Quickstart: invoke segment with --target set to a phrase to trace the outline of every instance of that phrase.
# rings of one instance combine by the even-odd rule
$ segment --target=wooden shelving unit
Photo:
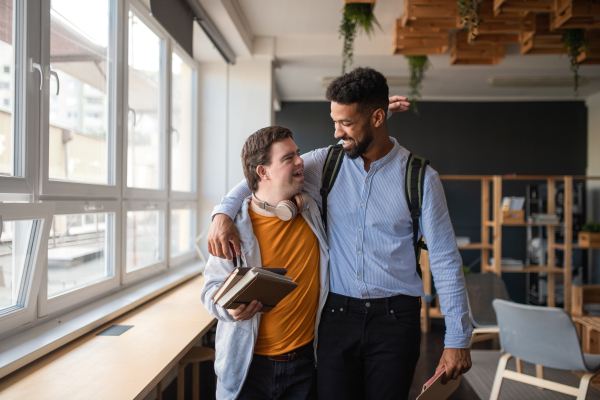
[[[548,306],[555,306],[555,274],[563,274],[565,287],[564,300],[564,307],[569,313],[571,309],[572,292],[571,283],[571,255],[573,249],[589,249],[572,242],[573,233],[572,228],[572,205],[573,180],[600,179],[600,177],[574,176],[524,175],[440,175],[441,180],[480,181],[481,185],[481,243],[472,243],[467,246],[458,246],[459,250],[477,250],[481,252],[481,273],[495,273],[501,276],[502,273],[548,273]],[[565,190],[564,223],[536,223],[532,222],[512,223],[503,223],[502,218],[502,182],[511,180],[546,181],[548,186],[548,193],[554,193],[557,181],[563,181]],[[502,231],[504,227],[527,227],[529,226],[542,226],[547,229],[548,245],[548,256],[547,265],[543,266],[538,265],[526,266],[520,269],[499,268],[489,265],[490,250],[494,256],[494,260],[502,260]],[[423,273],[424,290],[427,298],[432,296],[432,282],[427,251],[423,251],[421,257],[421,266]],[[429,302],[424,302],[422,313],[423,322],[422,329],[426,332],[430,329],[430,318],[443,318],[438,306],[434,307],[430,306]],[[554,242],[556,228],[562,226],[565,230],[565,243],[559,244]],[[555,250],[565,251],[563,267],[555,267],[556,256]],[[547,213],[552,214],[556,213],[556,208],[554,196],[548,196]]]

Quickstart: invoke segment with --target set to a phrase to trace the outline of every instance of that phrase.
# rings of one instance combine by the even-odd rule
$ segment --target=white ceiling
[[[235,9],[245,28],[247,37],[253,38],[255,44],[265,37],[274,38],[275,54],[280,66],[276,71],[277,88],[282,100],[324,100],[325,89],[321,85],[322,77],[340,75],[342,42],[337,33],[344,0],[220,0],[227,7]],[[487,81],[490,77],[507,76],[531,77],[546,76],[572,76],[567,56],[522,56],[519,52],[519,45],[508,45],[506,58],[497,66],[449,66],[449,54],[438,56],[430,56],[431,66],[423,83],[422,94],[424,100],[540,100],[575,99],[572,87],[528,88],[506,88],[490,87]],[[375,9],[375,14],[384,31],[377,29],[374,38],[368,39],[364,34],[356,39],[355,66],[370,66],[389,76],[408,76],[408,65],[404,57],[392,55],[392,28],[394,21],[402,15],[402,0],[378,0]],[[579,100],[600,91],[600,65],[580,67],[580,74],[591,78],[591,82],[580,89]],[[390,88],[393,95],[409,92],[406,87]]]

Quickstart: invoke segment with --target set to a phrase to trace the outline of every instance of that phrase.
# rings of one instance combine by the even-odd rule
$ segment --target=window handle
[[[104,206],[100,205],[95,205],[85,204],[84,206],[84,210],[87,211],[94,211],[103,210],[104,208]]]
[[[59,95],[60,83],[58,75],[55,68],[50,67],[50,75],[55,77],[56,79],[57,84],[57,88],[56,95]]]
[[[133,113],[134,117],[133,124],[133,126],[136,126],[136,114],[135,110],[130,107],[129,106],[128,111]]]
[[[180,136],[178,130],[174,128],[172,128],[172,136],[176,137],[172,141],[172,143],[178,143],[179,141]]]
[[[156,209],[158,208],[158,205],[157,204],[153,204],[149,203],[147,204],[146,204],[145,208],[149,210]]]
[[[43,72],[40,64],[33,62],[33,58],[31,58],[30,61],[30,69],[29,67],[30,72],[33,72],[35,68],[36,69],[39,71],[40,77],[40,90],[42,90],[43,84]]]

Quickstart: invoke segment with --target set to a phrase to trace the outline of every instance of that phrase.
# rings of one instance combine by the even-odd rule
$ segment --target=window
[[[114,228],[113,215],[104,213],[95,213],[83,215],[71,214],[54,216],[48,244],[48,279],[47,294],[49,298],[59,295],[63,293],[84,287],[114,275],[113,264],[109,254],[111,238]],[[107,234],[107,228],[110,234]]]
[[[0,313],[15,307],[22,306],[20,303],[22,282],[24,277],[28,259],[31,255],[29,248],[36,230],[39,220],[26,220],[22,221],[10,221],[3,224],[0,242]]]
[[[164,70],[162,59],[163,44],[161,38],[136,15],[131,10],[129,14],[128,73],[128,97],[129,111],[127,157],[127,186],[131,187],[149,189],[164,189],[164,155],[160,152],[163,147],[164,138],[162,126],[163,122],[161,115],[163,76]]]
[[[171,89],[172,93],[171,110],[171,123],[172,127],[171,142],[171,191],[193,192],[195,188],[194,182],[195,178],[195,164],[192,156],[195,145],[195,138],[194,109],[195,87],[196,81],[194,69],[175,52],[172,52],[172,73]]]
[[[108,150],[109,118],[108,98],[111,76],[109,65],[110,56],[109,35],[110,0],[90,0],[83,2],[68,0],[51,0],[50,24],[51,22],[50,67],[57,75],[61,86],[57,96],[57,79],[51,78],[50,94],[49,159],[49,179],[98,184],[109,184],[109,154]],[[99,99],[102,107],[96,107],[93,114],[86,113],[87,98],[92,96]]]
[[[195,161],[197,144],[195,114],[197,91],[196,62],[182,51],[139,0],[57,0],[25,2],[10,0],[0,1],[0,340],[73,310],[127,286],[157,275],[196,257],[193,241],[196,234],[197,206]],[[171,156],[180,160],[172,165]]]
[[[194,240],[196,237],[196,206],[192,203],[174,203],[171,208],[170,219],[170,251],[171,265],[177,264],[180,261],[191,257],[181,257],[182,255],[195,256]]]
[[[166,268],[165,246],[167,233],[165,229],[166,213],[166,203],[156,203],[128,202],[124,207],[125,238],[124,245],[124,281],[128,282]]]
[[[41,243],[47,240],[53,208],[54,204],[0,204],[0,215],[3,220],[0,239],[0,324],[2,333],[18,327],[34,319],[35,302],[39,286],[39,282],[44,268],[45,258],[41,250]]]
[[[12,76],[7,75],[0,84],[0,97],[4,98],[3,107],[0,111],[0,175],[9,176],[15,176],[15,170],[14,165],[15,159],[15,137],[13,129],[13,111],[9,106],[13,97],[13,92],[11,89]],[[10,65],[14,65],[13,30],[13,1],[2,1],[0,4],[0,59],[4,66],[5,75],[10,73]]]
[[[56,203],[56,208],[47,242],[47,274],[44,278],[39,297],[39,316],[71,308],[78,303],[97,295],[110,291],[119,286],[119,277],[117,273],[118,245],[120,241],[119,224],[121,211],[119,202],[101,202],[61,201]]]

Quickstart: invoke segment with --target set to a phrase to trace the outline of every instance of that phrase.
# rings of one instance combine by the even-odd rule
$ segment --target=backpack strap
[[[423,191],[426,166],[430,163],[424,158],[418,156],[411,153],[406,164],[405,189],[405,193],[407,202],[411,216],[413,229],[413,244],[415,252],[417,273],[422,277],[422,272],[420,266],[420,249],[427,249],[422,236],[418,238],[419,222],[421,212],[423,197]]]
[[[322,199],[322,218],[325,230],[327,233],[327,199],[328,195],[331,190],[339,172],[343,159],[343,146],[340,144],[332,146],[329,150],[324,167],[321,187],[320,192]]]

